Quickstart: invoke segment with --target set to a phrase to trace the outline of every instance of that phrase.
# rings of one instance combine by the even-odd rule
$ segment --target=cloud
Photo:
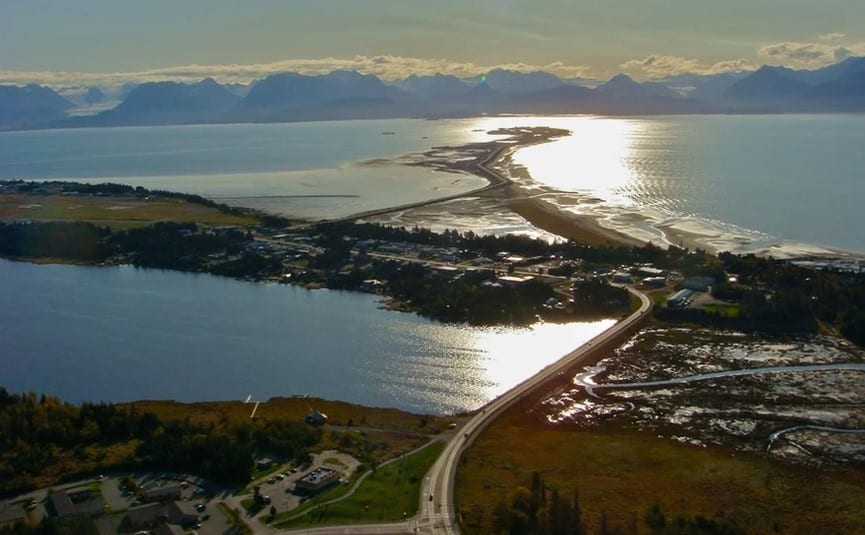
[[[838,43],[843,40],[846,34],[842,33],[829,33],[818,36],[818,40],[825,43],[829,43],[833,44]]]
[[[460,77],[471,77],[498,68],[526,72],[543,70],[565,77],[585,76],[588,71],[588,67],[557,62],[539,65],[520,63],[493,65],[479,65],[469,62],[457,62],[442,58],[416,58],[391,55],[359,56],[349,58],[289,59],[270,63],[248,64],[202,65],[196,64],[133,72],[0,71],[0,83],[11,84],[37,83],[54,87],[85,87],[95,85],[109,87],[114,87],[130,82],[176,81],[181,82],[196,82],[207,77],[211,77],[222,83],[248,83],[279,72],[297,72],[310,75],[319,75],[342,69],[353,70],[366,74],[373,74],[385,80],[396,80],[412,74],[429,75],[438,73],[454,75]]]
[[[627,61],[619,66],[624,72],[639,78],[660,79],[683,74],[699,74],[704,75],[753,70],[754,66],[750,61],[740,58],[722,61],[710,64],[705,63],[698,59],[678,56],[662,55],[651,55],[641,59],[635,59]]]
[[[865,43],[859,43],[847,46],[840,46],[836,48],[834,52],[836,61],[841,61],[850,57],[858,57],[865,56]]]
[[[865,43],[859,43],[844,45],[838,44],[845,34],[827,34],[819,37],[822,42],[784,42],[772,44],[761,47],[758,51],[759,56],[766,58],[769,62],[796,68],[815,68],[832,64],[852,56],[865,55]]]
[[[759,55],[770,60],[786,64],[791,64],[799,66],[816,66],[830,63],[835,60],[835,46],[819,43],[783,42],[768,45],[761,47],[758,51]]]

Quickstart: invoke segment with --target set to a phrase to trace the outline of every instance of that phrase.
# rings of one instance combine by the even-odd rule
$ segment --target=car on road
[[[199,512],[201,512],[205,510],[206,508],[206,504],[204,503],[200,503],[195,505],[195,509]]]

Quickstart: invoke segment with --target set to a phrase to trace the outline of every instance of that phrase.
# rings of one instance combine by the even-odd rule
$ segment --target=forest
[[[262,452],[289,458],[305,459],[309,448],[321,441],[321,429],[298,422],[277,422],[256,419],[242,425],[226,422],[202,424],[185,421],[163,421],[152,413],[138,411],[134,404],[126,406],[104,403],[85,403],[78,405],[63,402],[56,398],[32,393],[13,394],[0,387],[0,497],[23,493],[43,482],[43,474],[52,468],[61,468],[65,478],[75,478],[111,469],[168,469],[193,473],[222,484],[233,486],[246,484],[253,470],[253,455]],[[90,451],[95,448],[103,451],[113,446],[129,453],[118,458],[93,461]],[[89,467],[82,473],[82,466]]]

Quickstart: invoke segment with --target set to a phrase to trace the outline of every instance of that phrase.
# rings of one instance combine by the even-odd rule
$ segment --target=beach
[[[571,240],[596,245],[642,246],[651,243],[662,248],[673,246],[716,253],[727,251],[786,259],[825,259],[839,261],[860,259],[862,255],[852,251],[800,241],[776,239],[768,234],[692,214],[669,213],[655,206],[627,205],[595,197],[589,192],[563,190],[535,178],[516,154],[571,136],[571,132],[561,128],[533,126],[513,128],[497,128],[487,133],[507,136],[502,139],[453,147],[438,147],[422,153],[407,155],[390,162],[413,166],[424,166],[443,172],[480,176],[489,181],[486,186],[467,192],[398,207],[384,209],[347,218],[398,226],[421,226],[437,231],[448,229],[495,235],[521,234],[548,240]],[[579,176],[581,162],[577,159],[562,164]]]
[[[498,221],[502,231],[534,235],[551,240],[562,239],[597,245],[616,245],[639,246],[646,242],[613,229],[605,228],[592,216],[563,210],[531,191],[519,185],[513,177],[527,178],[527,169],[513,163],[513,155],[515,151],[528,146],[545,143],[570,133],[565,130],[545,127],[492,129],[488,134],[507,136],[499,140],[454,147],[437,147],[419,154],[403,156],[394,161],[405,165],[429,167],[440,172],[473,174],[489,180],[486,186],[467,192],[410,204],[365,212],[338,219],[376,222],[393,225],[410,226],[416,225],[437,230],[448,228],[463,231],[471,230],[477,232],[476,222],[490,216],[505,220],[504,224]],[[526,226],[537,230],[533,233],[521,228],[519,220]],[[362,162],[367,165],[382,164],[381,160]],[[495,227],[495,223],[480,226]]]

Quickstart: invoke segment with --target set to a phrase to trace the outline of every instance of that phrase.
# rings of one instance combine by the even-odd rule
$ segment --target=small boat
[[[393,135],[396,133],[393,131],[386,131],[382,132],[382,135]]]

